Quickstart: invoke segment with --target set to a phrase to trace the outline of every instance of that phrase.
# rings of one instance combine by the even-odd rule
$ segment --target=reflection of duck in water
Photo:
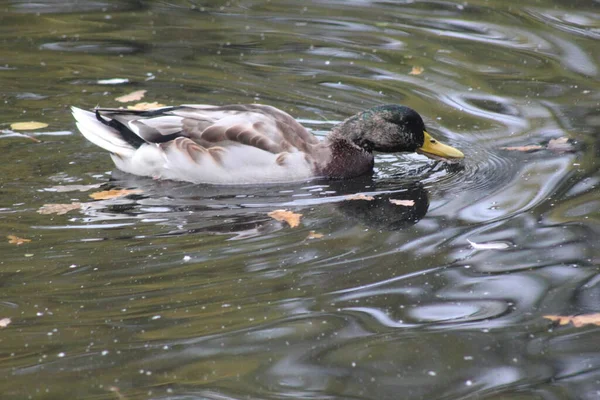
[[[436,141],[427,133],[420,114],[407,107],[395,105],[378,106],[351,117],[334,127],[326,139],[322,142],[286,113],[270,106],[254,105],[210,106],[204,105],[188,105],[143,111],[115,109],[96,109],[94,113],[73,107],[73,113],[79,129],[87,139],[110,152],[113,160],[119,169],[137,175],[198,183],[239,184],[301,181],[317,177],[334,178],[351,178],[371,173],[374,165],[373,151],[386,152],[418,152],[428,156],[456,159],[465,157],[460,151]]]
[[[105,185],[104,190],[121,187],[135,188],[143,192],[133,201],[126,201],[122,197],[118,204],[107,202],[89,203],[86,213],[88,217],[104,219],[109,215],[112,220],[118,216],[160,221],[162,225],[175,226],[179,228],[169,233],[175,235],[202,232],[221,234],[231,234],[241,238],[281,229],[267,215],[271,210],[286,209],[313,216],[316,220],[332,216],[341,224],[360,224],[382,230],[396,230],[415,224],[427,214],[429,203],[428,192],[419,181],[405,181],[400,183],[396,180],[376,181],[369,176],[346,180],[333,180],[312,182],[309,186],[296,184],[247,185],[243,186],[202,185],[171,181],[158,182],[115,171],[110,182]]]
[[[409,182],[402,184],[386,184],[382,182],[377,183],[369,178],[365,178],[345,181],[333,182],[331,186],[341,193],[356,193],[361,191],[369,190],[368,195],[364,196],[347,196],[348,200],[337,202],[337,209],[343,213],[345,217],[353,221],[357,221],[369,227],[385,230],[395,230],[414,225],[426,215],[429,205],[429,199],[427,191],[420,182]]]

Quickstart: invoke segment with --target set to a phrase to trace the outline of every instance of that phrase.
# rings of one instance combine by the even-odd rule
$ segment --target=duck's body
[[[110,152],[113,160],[118,168],[129,173],[161,179],[168,179],[198,183],[227,184],[247,184],[300,181],[321,177],[341,179],[362,175],[372,171],[374,160],[372,151],[414,151],[424,147],[424,125],[417,113],[404,106],[381,106],[361,113],[336,126],[325,140],[321,141],[286,113],[271,106],[259,105],[235,105],[229,106],[186,105],[175,107],[167,107],[146,111],[136,111],[120,109],[100,109],[90,112],[73,107],[73,113],[79,129],[87,139]],[[454,151],[450,156],[459,157],[463,154],[445,145]],[[422,137],[412,140],[420,132]]]

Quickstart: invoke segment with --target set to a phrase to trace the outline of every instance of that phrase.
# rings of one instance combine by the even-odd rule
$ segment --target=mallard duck
[[[288,114],[272,106],[252,104],[222,106],[200,105],[186,105],[160,108],[144,111],[98,108],[90,112],[72,106],[72,111],[80,131],[90,141],[108,151],[117,167],[128,173],[162,179],[215,184],[242,184],[301,181],[319,177],[339,179],[355,177],[372,172],[374,164],[373,152],[416,152],[432,157],[455,159],[464,158],[463,153],[432,138],[427,132],[421,116],[410,108],[399,105],[378,106],[352,116],[333,128],[322,142]]]

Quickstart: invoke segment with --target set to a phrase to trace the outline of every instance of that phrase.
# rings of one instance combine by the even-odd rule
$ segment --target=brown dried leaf
[[[125,196],[132,194],[141,194],[143,191],[136,189],[114,189],[110,190],[91,193],[89,196],[96,200],[103,200],[115,198]]]
[[[419,66],[413,66],[410,72],[408,73],[411,75],[419,75],[423,73],[424,72],[424,68]]]
[[[21,238],[14,235],[8,235],[7,238],[9,239],[8,243],[10,244],[21,245],[28,242],[32,242],[31,241],[30,239]]]
[[[557,322],[561,325],[566,325],[572,323],[575,327],[579,327],[592,324],[595,325],[600,326],[600,313],[595,313],[593,314],[588,314],[576,316],[559,316],[547,315],[543,317],[552,321]]]
[[[416,205],[414,200],[409,200],[393,199],[389,199],[390,203],[401,206],[408,206],[408,207]]]
[[[346,200],[360,200],[373,201],[375,198],[372,196],[367,195],[358,193],[360,194],[349,195],[345,197]]]
[[[0,320],[0,328],[5,328],[12,322],[11,319],[12,318],[3,318],[1,319]]]
[[[129,94],[118,97],[114,100],[124,103],[129,102],[138,101],[142,99],[147,91],[148,90],[140,90],[129,93]]]
[[[560,137],[562,138],[552,139],[550,140],[547,146],[547,149],[556,153],[562,153],[574,151],[574,147],[570,142],[569,144],[569,139],[566,137]]]
[[[44,204],[37,212],[41,214],[53,214],[62,215],[72,210],[79,209],[81,208],[81,202],[74,202],[70,204]]]
[[[319,239],[323,237],[324,237],[324,235],[315,231],[310,231],[307,237],[307,239]]]
[[[158,108],[165,107],[165,105],[157,102],[147,103],[149,102],[142,102],[131,106],[127,106],[127,109],[131,110],[144,111],[153,109]]]
[[[526,152],[530,152],[539,150],[544,149],[544,147],[540,145],[528,145],[526,146],[503,147],[500,147],[501,150],[514,151]]]
[[[302,214],[294,213],[290,211],[284,210],[274,210],[276,211],[268,212],[268,216],[278,221],[282,221],[287,222],[289,226],[293,228],[298,226],[300,222],[300,218],[302,217]]]
[[[33,130],[48,127],[48,124],[40,122],[31,121],[29,122],[21,122],[13,123],[10,125],[12,130]]]

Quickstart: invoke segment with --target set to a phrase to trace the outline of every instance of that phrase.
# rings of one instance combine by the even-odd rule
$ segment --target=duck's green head
[[[419,114],[409,107],[398,105],[384,105],[375,107],[360,113],[344,122],[341,128],[356,144],[370,151],[391,152],[416,152],[431,157],[440,157],[448,159],[457,159],[464,158],[464,154],[460,151],[436,140],[427,133],[424,122]]]

